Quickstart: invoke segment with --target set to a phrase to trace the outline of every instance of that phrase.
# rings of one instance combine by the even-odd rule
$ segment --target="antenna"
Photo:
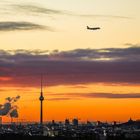
[[[43,76],[41,74],[41,93],[43,93]]]

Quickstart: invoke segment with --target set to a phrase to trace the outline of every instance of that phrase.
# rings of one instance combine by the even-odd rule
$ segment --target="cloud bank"
[[[123,83],[136,84],[140,84],[140,49],[139,45],[134,45],[128,48],[120,49],[109,48],[107,49],[79,49],[68,51],[60,51],[56,50],[52,52],[47,51],[33,50],[20,50],[10,51],[0,50],[0,84],[8,85],[31,86],[35,86],[39,85],[39,78],[42,73],[46,82],[48,86],[61,85],[68,85],[83,84],[103,82],[106,83]]]

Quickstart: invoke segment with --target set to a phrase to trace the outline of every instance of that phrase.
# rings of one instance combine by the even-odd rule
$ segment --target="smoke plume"
[[[18,96],[14,97],[10,98],[12,97],[7,97],[5,100],[7,101],[3,104],[4,105],[0,104],[0,116],[8,116],[12,118],[17,118],[18,116],[18,107],[15,105],[13,104],[16,102],[20,99],[20,96]]]

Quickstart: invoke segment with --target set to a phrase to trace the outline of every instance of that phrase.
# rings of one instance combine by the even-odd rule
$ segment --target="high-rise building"
[[[70,123],[69,119],[65,119],[65,124],[66,126],[70,125]]]
[[[75,117],[72,121],[72,123],[74,126],[78,126],[78,119],[76,118]]]

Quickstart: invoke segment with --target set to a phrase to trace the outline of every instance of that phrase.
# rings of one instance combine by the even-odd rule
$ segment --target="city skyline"
[[[40,75],[43,74],[43,90],[44,98],[43,105],[44,121],[57,120],[63,120],[66,118],[79,118],[83,121],[89,120],[94,121],[98,120],[103,121],[126,121],[131,117],[135,120],[140,119],[140,88],[140,43],[139,39],[140,31],[139,0],[93,0],[50,0],[19,0],[1,0],[0,3],[0,85],[0,104],[6,103],[4,98],[20,96],[20,99],[17,103],[19,115],[19,119],[24,119],[30,121],[40,121],[40,104],[39,100],[40,94]],[[87,26],[92,27],[100,27],[100,30],[95,31],[87,30]],[[7,117],[3,117],[4,122],[11,120]]]

